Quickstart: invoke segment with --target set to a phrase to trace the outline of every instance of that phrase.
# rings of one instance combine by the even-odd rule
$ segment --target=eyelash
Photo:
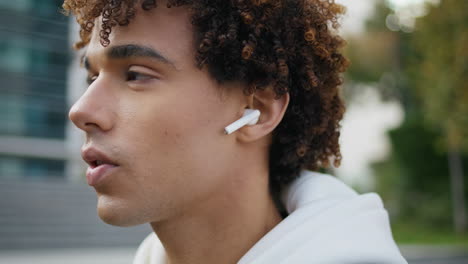
[[[147,80],[147,79],[151,78],[149,75],[142,73],[134,71],[128,71],[126,75],[127,81],[138,81],[137,76],[143,77],[143,80]]]
[[[152,77],[146,74],[137,72],[135,71],[128,71],[126,74],[126,81],[138,81],[137,78],[139,76],[143,77],[143,80],[149,79],[152,78]],[[87,84],[90,85],[96,80],[98,76],[88,76],[86,80]]]
[[[86,79],[87,84],[90,85],[97,79],[97,76],[88,76]]]

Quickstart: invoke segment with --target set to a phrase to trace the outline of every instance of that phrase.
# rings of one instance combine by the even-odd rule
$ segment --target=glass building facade
[[[83,133],[71,125],[67,118],[69,102],[75,102],[86,88],[85,71],[79,68],[79,53],[72,52],[69,42],[78,36],[78,26],[69,18],[60,13],[61,0],[0,0],[0,214],[0,252],[12,250],[41,260],[42,250],[54,252],[62,248],[83,248],[136,247],[148,233],[152,232],[149,225],[126,228],[114,227],[101,222],[96,213],[96,196],[94,190],[85,184],[85,165],[79,154],[80,147],[83,142]]]
[[[49,154],[52,150],[43,147],[38,151],[34,139],[64,142],[67,115],[66,84],[66,76],[70,53],[68,38],[69,19],[60,13],[62,0],[15,0],[15,1],[0,1],[0,178],[49,177],[64,177],[65,156],[61,159]],[[28,139],[22,143],[21,139]]]

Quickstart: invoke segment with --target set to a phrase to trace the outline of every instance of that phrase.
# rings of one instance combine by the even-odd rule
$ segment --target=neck
[[[164,246],[168,262],[172,264],[199,263],[209,264],[214,263],[235,263],[262,237],[282,220],[276,208],[269,192],[268,183],[268,169],[238,173],[232,176],[235,182],[209,199],[192,207],[190,211],[164,221],[151,223],[153,229]]]

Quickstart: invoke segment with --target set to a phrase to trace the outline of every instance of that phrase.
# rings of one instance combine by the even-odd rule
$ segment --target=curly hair
[[[302,169],[316,170],[329,167],[332,160],[335,167],[340,166],[341,156],[339,143],[340,125],[345,109],[338,87],[343,83],[341,74],[347,68],[348,62],[340,51],[346,42],[335,33],[339,25],[338,19],[346,9],[332,0],[167,0],[167,7],[186,6],[191,10],[191,21],[195,30],[194,35],[196,55],[194,59],[199,68],[206,67],[213,78],[221,83],[235,80],[247,83],[244,93],[248,95],[254,93],[258,89],[272,87],[278,99],[287,92],[290,96],[290,102],[283,119],[272,133],[272,141],[269,152],[270,189],[277,205],[281,207],[278,195],[282,187],[297,177]],[[158,6],[156,0],[65,0],[63,6],[66,12],[74,14],[80,26],[80,41],[74,45],[77,50],[89,44],[96,17],[101,20],[100,41],[103,46],[110,45],[109,36],[114,26],[127,26],[135,15],[135,4],[140,4],[143,10],[149,10]]]

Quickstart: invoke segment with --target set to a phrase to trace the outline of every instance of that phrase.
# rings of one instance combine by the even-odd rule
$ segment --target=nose
[[[112,108],[113,102],[109,102],[111,97],[104,89],[100,90],[103,87],[99,87],[98,80],[96,80],[70,109],[69,114],[69,119],[80,129],[86,132],[92,132],[97,130],[102,131],[107,131],[112,129],[114,120],[113,121],[114,112]]]

